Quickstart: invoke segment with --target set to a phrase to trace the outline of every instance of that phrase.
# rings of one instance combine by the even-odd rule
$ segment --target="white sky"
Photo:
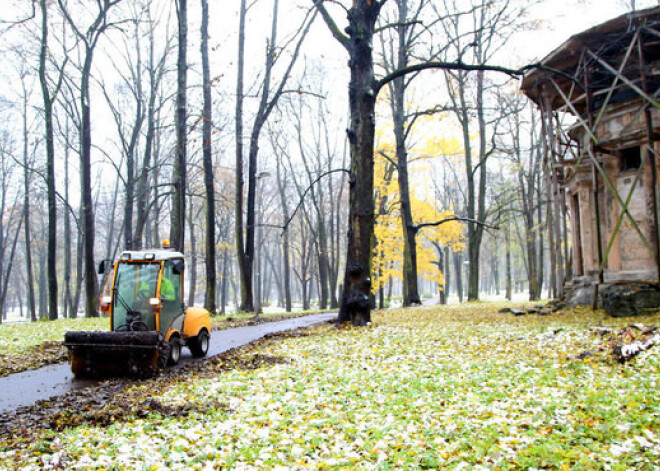
[[[540,2],[528,11],[530,18],[539,19],[542,23],[539,31],[530,31],[518,34],[517,41],[511,42],[511,48],[514,53],[529,62],[541,59],[558,47],[571,36],[629,11],[629,1],[617,0],[545,0]],[[636,9],[658,6],[658,0],[636,0]]]

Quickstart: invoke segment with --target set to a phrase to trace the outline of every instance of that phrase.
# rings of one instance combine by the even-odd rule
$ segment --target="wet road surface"
[[[78,380],[74,379],[68,363],[63,363],[10,375],[0,379],[0,413],[31,405],[37,401],[64,394],[70,391],[95,384],[97,380]],[[337,313],[325,313],[275,322],[268,322],[256,325],[212,332],[207,358],[247,344],[263,337],[268,334],[300,328],[335,319]],[[204,361],[204,359],[193,359],[188,349],[184,348],[182,352],[181,364],[197,361]]]

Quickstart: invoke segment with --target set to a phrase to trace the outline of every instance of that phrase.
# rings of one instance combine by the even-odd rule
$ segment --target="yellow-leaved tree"
[[[385,139],[382,133],[377,133],[379,144],[377,149],[374,176],[376,222],[374,230],[376,241],[374,245],[372,293],[376,293],[394,279],[403,280],[404,237],[400,210],[398,181],[396,177],[396,165],[391,157],[394,153],[393,144]],[[423,226],[417,233],[417,264],[418,274],[423,278],[442,286],[445,277],[437,265],[439,247],[449,247],[456,252],[464,249],[463,224],[457,220],[452,208],[439,208],[433,199],[433,193],[428,191],[428,181],[426,185],[413,186],[410,190],[411,206],[415,226],[427,223],[446,221],[436,225]],[[422,150],[414,153],[421,157],[454,153],[455,142],[434,138],[428,140]],[[429,165],[417,165],[410,173],[420,175],[419,181],[423,181],[429,176]]]

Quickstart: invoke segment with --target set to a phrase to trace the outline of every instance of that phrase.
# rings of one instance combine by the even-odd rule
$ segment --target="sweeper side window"
[[[113,303],[113,330],[126,324],[128,311],[140,312],[143,321],[151,330],[155,330],[155,319],[148,300],[155,296],[160,267],[160,263],[119,263],[115,280]]]
[[[162,308],[160,315],[160,329],[164,334],[167,330],[174,321],[183,314],[181,295],[181,275],[183,262],[179,260],[169,260],[164,263],[160,293]]]

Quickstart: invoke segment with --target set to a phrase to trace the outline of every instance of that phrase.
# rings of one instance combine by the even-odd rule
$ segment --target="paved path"
[[[74,379],[68,363],[47,366],[39,369],[26,371],[0,378],[0,413],[12,410],[22,406],[28,406],[39,400],[44,400],[54,396],[58,396],[70,391],[95,384],[96,380],[78,380]],[[257,325],[212,332],[208,356],[205,358],[223,353],[231,349],[245,345],[261,338],[268,334],[278,332],[296,329],[331,320],[336,318],[337,313],[325,313],[296,318],[275,322],[267,322]],[[203,361],[204,359],[193,359],[188,350],[184,349],[181,360],[183,364],[195,361]]]

